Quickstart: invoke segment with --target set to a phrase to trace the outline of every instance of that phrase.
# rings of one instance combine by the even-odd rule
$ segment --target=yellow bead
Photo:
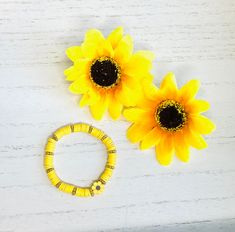
[[[91,196],[90,189],[88,188],[84,188],[84,197],[90,197]]]
[[[94,128],[92,133],[94,133],[94,136],[101,140],[103,143],[102,139],[105,135],[106,134],[102,131],[96,128]]]
[[[56,176],[57,176],[57,175],[54,169],[53,168],[50,168],[45,171],[49,170],[49,171],[48,173],[47,171],[48,178],[51,179]],[[51,169],[51,172],[50,170]]]
[[[109,169],[105,169],[102,174],[101,173],[100,179],[104,180],[106,182],[110,179],[112,175],[112,171]]]
[[[63,191],[67,193],[70,193],[71,194],[74,188],[74,186],[70,184],[66,183],[64,183],[65,187]]]
[[[44,158],[44,166],[46,169],[54,167],[53,166],[53,156],[49,155],[45,155]]]
[[[72,126],[68,125],[64,127],[63,128],[64,134],[67,135],[71,133],[72,131],[71,132],[71,127]]]
[[[45,150],[47,152],[54,152],[56,143],[55,144],[55,140],[51,139],[48,139],[48,141],[46,145]]]
[[[111,177],[113,172],[113,170],[108,168],[106,168],[103,173],[108,176]]]
[[[54,176],[50,179],[50,180],[53,185],[56,185],[60,180],[60,178],[56,175]]]
[[[71,129],[70,125],[66,125],[68,126],[65,126],[61,128],[60,128],[54,132],[54,133],[58,140],[63,137],[63,136],[71,133],[72,132]]]
[[[82,124],[81,127],[81,131],[84,132],[88,132],[89,128],[89,125],[85,124]]]
[[[81,130],[81,124],[78,123],[73,125],[74,127],[74,132],[80,132]]]
[[[100,179],[106,182],[110,179],[108,176],[101,174]]]
[[[108,151],[109,150],[115,149],[115,146],[112,141],[108,141],[104,143]]]
[[[99,130],[98,130],[95,128],[93,128],[91,132],[91,135],[96,136],[94,137],[99,138],[100,137],[100,133]]]
[[[109,153],[107,160],[108,164],[109,163],[115,164],[116,162],[116,154],[114,153],[110,154]]]
[[[60,186],[59,187],[60,190],[64,192],[66,187],[66,183],[62,182]]]
[[[84,197],[84,194],[85,192],[83,188],[77,188],[76,195],[77,196]]]

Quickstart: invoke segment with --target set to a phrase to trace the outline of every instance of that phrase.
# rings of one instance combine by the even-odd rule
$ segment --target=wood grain
[[[200,0],[196,1],[164,0],[129,1],[111,0],[107,1],[59,0],[40,1],[18,0],[0,0],[0,97],[1,101],[0,128],[0,231],[168,231],[235,231],[235,188],[234,184],[235,174],[235,112],[234,108],[235,98],[235,2],[231,0]],[[211,102],[211,110],[205,114],[218,124],[216,132],[206,138],[209,145],[208,149],[200,151],[192,150],[191,160],[190,164],[182,164],[176,158],[170,167],[162,167],[155,160],[154,149],[141,152],[136,145],[131,144],[126,140],[125,132],[129,124],[122,118],[114,122],[107,116],[100,122],[92,119],[87,108],[77,108],[78,98],[67,91],[68,84],[64,79],[63,70],[70,65],[64,52],[67,47],[80,44],[87,28],[100,28],[106,36],[117,25],[123,25],[126,32],[133,36],[135,43],[135,49],[149,49],[157,53],[153,72],[156,84],[160,83],[162,77],[169,71],[174,71],[181,87],[188,79],[200,78],[202,84],[198,96]],[[112,137],[118,149],[118,160],[114,175],[103,195],[89,199],[81,199],[64,194],[51,186],[44,172],[42,164],[44,145],[49,134],[57,128],[66,124],[80,121],[90,123],[103,130]],[[60,142],[57,150],[55,164],[59,173],[64,179],[74,183],[86,185],[96,178],[103,168],[105,161],[105,151],[102,144],[87,135],[78,134],[66,138]]]

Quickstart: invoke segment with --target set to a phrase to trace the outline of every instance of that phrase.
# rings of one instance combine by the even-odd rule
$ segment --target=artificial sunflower
[[[190,146],[199,149],[207,148],[207,144],[201,134],[209,134],[215,129],[215,125],[206,117],[199,113],[206,112],[209,108],[209,103],[203,100],[197,100],[195,97],[199,89],[200,84],[198,80],[191,80],[180,89],[178,89],[175,78],[173,73],[169,73],[163,80],[159,89],[152,84],[145,82],[143,89],[144,94],[142,100],[138,103],[137,107],[126,109],[124,113],[125,118],[133,123],[129,128],[127,132],[127,136],[132,143],[140,142],[140,149],[147,149],[153,146],[156,146],[156,157],[160,164],[167,165],[171,163],[174,152],[181,161],[187,162],[189,159],[189,150]]]
[[[69,88],[70,91],[75,94],[83,94],[83,95],[80,101],[80,106],[89,105],[92,116],[97,120],[101,119],[107,109],[112,119],[118,119],[124,106],[134,106],[139,95],[137,91],[141,91],[141,83],[143,79],[152,79],[152,75],[149,73],[152,67],[153,53],[149,51],[139,51],[133,54],[133,43],[130,35],[123,35],[123,28],[118,26],[106,39],[99,30],[93,29],[87,31],[84,41],[80,46],[69,47],[66,51],[67,55],[74,64],[64,72],[67,77],[67,81],[73,81]]]
[[[104,184],[100,181],[97,181],[93,182],[93,183],[91,187],[92,192],[95,194],[99,194],[103,192],[104,190]]]

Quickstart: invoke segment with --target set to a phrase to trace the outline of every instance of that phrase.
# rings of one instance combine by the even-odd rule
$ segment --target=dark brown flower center
[[[96,186],[96,190],[100,190],[100,186]]]
[[[185,125],[186,119],[186,114],[182,105],[178,103],[173,100],[165,100],[167,101],[163,101],[157,108],[156,113],[156,119],[161,128],[165,129],[169,131],[176,131],[180,129]]]
[[[120,71],[118,66],[116,62],[112,59],[107,57],[102,57],[93,61],[93,62],[90,69],[90,76],[93,82],[97,85],[101,87],[112,87],[118,84],[119,79],[120,75]]]

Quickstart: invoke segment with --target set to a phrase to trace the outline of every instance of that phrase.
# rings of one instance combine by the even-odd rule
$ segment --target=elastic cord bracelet
[[[51,137],[48,138],[46,146],[45,145],[44,165],[48,178],[55,187],[64,192],[69,193],[76,196],[83,197],[88,197],[93,196],[100,193],[104,191],[104,186],[111,177],[116,163],[116,148],[111,138],[102,131],[90,125],[82,123],[77,123],[62,127],[58,129],[53,133]],[[53,161],[54,157],[54,153],[56,145],[56,142],[64,136],[74,132],[84,132],[88,133],[97,138],[106,146],[108,155],[106,165],[104,170],[101,174],[99,178],[92,183],[89,187],[81,187],[62,181],[58,176],[54,167]]]

